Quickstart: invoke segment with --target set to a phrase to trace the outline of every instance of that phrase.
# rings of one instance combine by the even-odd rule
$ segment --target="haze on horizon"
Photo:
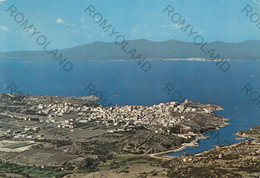
[[[241,42],[249,40],[260,40],[259,30],[241,11],[248,3],[256,12],[260,10],[260,6],[257,0],[214,0],[210,1],[198,0],[191,1],[185,0],[179,1],[163,0],[165,1],[147,0],[140,1],[136,0],[129,2],[125,0],[120,1],[108,0],[104,2],[100,0],[78,0],[77,2],[70,0],[58,0],[54,1],[48,0],[29,0],[25,1],[13,0],[0,0],[0,13],[1,17],[0,28],[0,48],[2,52],[11,51],[29,50],[33,51],[37,50],[41,51],[42,49],[29,34],[24,31],[19,24],[15,22],[6,11],[12,4],[16,6],[19,12],[23,13],[25,18],[29,20],[28,24],[32,24],[52,42],[52,48],[64,49],[91,43],[96,41],[109,42],[114,41],[100,28],[99,24],[93,22],[92,18],[88,18],[84,10],[91,4],[96,7],[96,11],[101,13],[108,20],[108,24],[112,24],[119,32],[125,36],[127,40],[145,39],[157,42],[166,41],[173,39],[186,42],[192,42],[192,38],[188,38],[186,34],[177,27],[173,25],[163,11],[169,4],[174,6],[176,12],[180,13],[187,23],[192,25],[208,42],[216,41],[231,42]]]

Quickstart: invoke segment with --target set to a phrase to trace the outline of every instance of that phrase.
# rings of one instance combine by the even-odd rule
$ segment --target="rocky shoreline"
[[[151,106],[124,106],[104,107],[94,102],[95,96],[74,98],[66,97],[43,96],[12,94],[0,94],[0,137],[3,144],[0,144],[0,148],[6,151],[0,151],[0,161],[19,165],[36,167],[38,169],[54,168],[63,171],[83,171],[90,172],[99,170],[105,166],[108,170],[118,165],[115,161],[121,155],[127,154],[130,161],[134,155],[143,156],[178,149],[185,146],[196,146],[196,141],[205,133],[227,125],[227,119],[221,117],[213,113],[213,111],[224,109],[219,106],[207,104],[202,104],[187,100],[183,103],[169,102],[171,103],[162,103]],[[18,151],[23,149],[23,153]],[[109,166],[105,163],[109,161]],[[33,144],[28,146],[28,143]]]
[[[141,177],[169,177],[173,178],[186,177],[193,177],[197,178],[204,177],[252,177],[258,178],[260,174],[260,126],[256,126],[247,131],[243,131],[236,133],[239,135],[242,133],[247,133],[247,137],[256,139],[254,140],[249,140],[228,146],[217,146],[213,149],[194,155],[185,155],[177,157],[161,157],[157,156],[152,158],[152,160],[147,160],[140,164],[132,165],[131,161],[128,161],[128,168],[129,172],[124,172],[127,170],[123,167],[115,169],[86,174],[75,173],[67,177],[81,178],[79,177],[89,178],[94,176],[99,177],[106,177],[110,178],[115,177],[131,177],[133,178],[138,176]],[[142,170],[138,169],[139,166]]]
[[[197,154],[193,156],[182,156],[175,158],[168,162],[168,167],[169,169],[168,176],[173,177],[191,177],[189,176],[198,177],[260,177],[260,126],[256,126],[247,131],[241,131],[236,134],[241,135],[250,138],[254,138],[254,140],[249,140],[228,146],[217,146],[213,149]]]
[[[259,134],[260,126],[256,126],[250,129],[251,130],[241,131],[237,132],[236,135],[243,138],[248,138],[257,139],[259,138]]]

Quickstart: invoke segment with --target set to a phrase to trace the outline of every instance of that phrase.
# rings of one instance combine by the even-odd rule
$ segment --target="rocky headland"
[[[214,130],[227,125],[227,119],[216,115],[213,111],[223,109],[219,106],[207,104],[202,104],[187,100],[182,103],[171,102],[169,103],[162,103],[151,106],[125,106],[103,107],[95,102],[95,97],[81,97],[75,98],[67,97],[45,96],[26,95],[16,94],[0,94],[0,158],[2,166],[2,173],[5,166],[16,164],[20,169],[34,169],[43,171],[47,171],[49,175],[55,174],[64,175],[77,172],[90,172],[104,170],[109,170],[119,168],[134,160],[142,160],[151,161],[157,165],[156,159],[149,156],[151,154],[163,152],[171,150],[179,149],[184,146],[195,146],[198,139],[203,138],[203,134],[209,131]],[[20,175],[30,176],[35,173],[28,172]]]

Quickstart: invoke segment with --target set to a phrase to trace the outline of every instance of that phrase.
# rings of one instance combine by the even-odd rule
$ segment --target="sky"
[[[96,41],[109,42],[113,42],[114,38],[109,37],[109,34],[104,32],[97,22],[95,23],[88,13],[83,11],[92,4],[96,9],[95,13],[102,13],[103,19],[107,19],[108,24],[112,24],[114,28],[128,40],[143,39],[154,41],[165,41],[173,39],[190,42],[194,39],[187,37],[188,34],[179,29],[171,20],[163,10],[169,5],[174,6],[174,11],[180,13],[182,18],[186,20],[187,24],[191,24],[208,42],[216,41],[235,42],[240,42],[248,40],[260,40],[260,30],[250,20],[242,10],[248,3],[252,8],[254,13],[260,14],[260,0],[130,0],[33,0],[0,0],[0,52],[23,50],[42,50],[42,46],[38,45],[35,38],[31,37],[32,31],[26,32],[20,25],[24,22],[17,23],[13,17],[18,13],[23,13],[24,20],[28,19],[28,25],[33,24],[42,35],[46,36],[47,40],[51,42],[50,48],[56,49],[63,49],[95,42]],[[11,18],[11,12],[6,10],[13,4],[17,9]]]

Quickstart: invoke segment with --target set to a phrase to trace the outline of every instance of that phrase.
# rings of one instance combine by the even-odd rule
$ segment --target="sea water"
[[[73,62],[74,67],[71,71],[67,72],[62,69],[58,62],[24,62],[5,60],[7,61],[0,61],[0,93],[10,93],[10,85],[17,87],[16,91],[26,94],[68,96],[87,96],[95,93],[102,97],[105,102],[114,105],[151,105],[163,102],[169,102],[173,100],[165,88],[169,83],[174,87],[174,91],[179,92],[183,98],[202,103],[216,104],[221,106],[225,109],[216,113],[223,117],[230,118],[230,125],[208,134],[214,138],[199,141],[199,147],[193,148],[187,148],[181,151],[169,154],[173,156],[184,154],[195,154],[210,149],[225,140],[231,144],[243,141],[237,139],[236,132],[250,128],[260,123],[260,108],[246,95],[246,91],[241,89],[247,84],[250,84],[254,91],[260,92],[260,62],[254,61],[238,61],[230,62],[230,69],[224,72],[219,69],[215,62],[175,61],[151,61],[152,69],[147,72],[142,71],[137,61],[99,61]],[[93,91],[88,90],[90,85]]]

